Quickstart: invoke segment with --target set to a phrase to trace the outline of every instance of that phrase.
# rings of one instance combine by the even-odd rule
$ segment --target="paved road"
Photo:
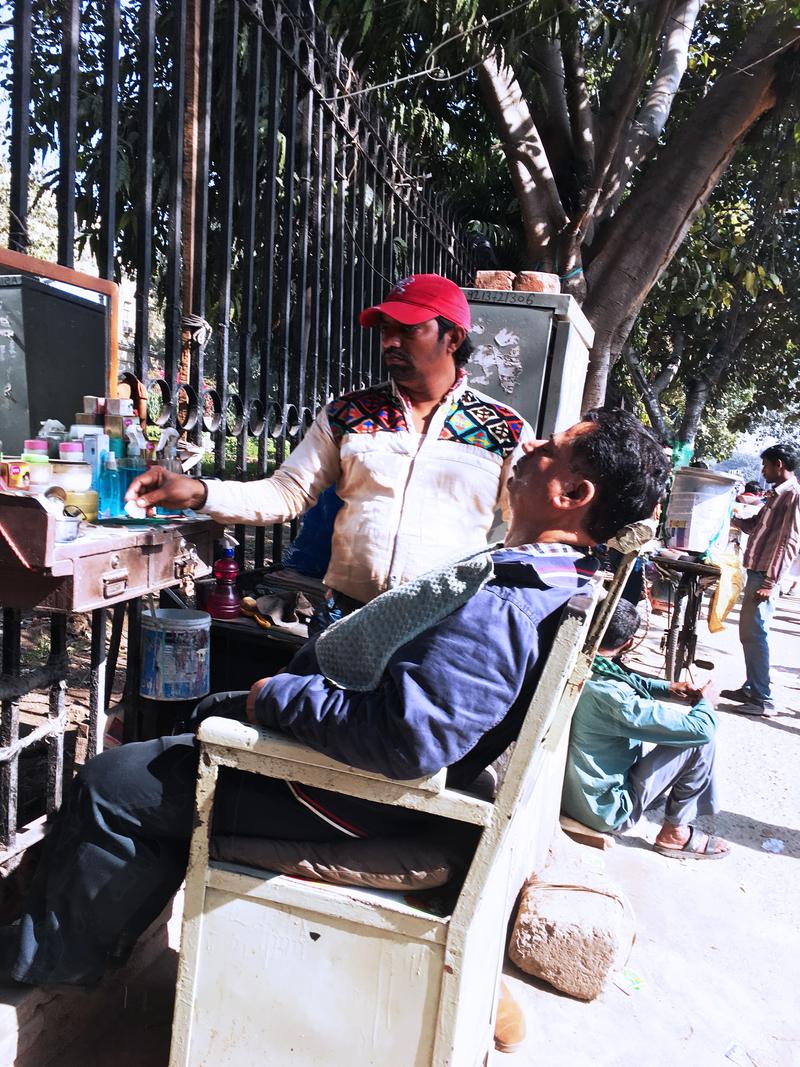
[[[512,987],[527,1015],[529,1036],[524,1048],[513,1057],[494,1054],[491,1067],[684,1067],[793,1067],[800,1064],[800,784],[800,598],[780,598],[773,627],[773,663],[781,714],[773,719],[748,719],[731,712],[733,705],[720,703],[719,763],[723,809],[716,817],[716,832],[732,841],[732,856],[718,862],[677,863],[649,850],[660,823],[656,811],[607,853],[593,853],[630,898],[637,916],[637,938],[627,968],[641,981],[639,990],[625,992],[612,983],[594,1003],[584,1004],[558,994],[508,968]],[[743,682],[741,652],[737,637],[738,612],[733,612],[722,634],[711,636],[703,625],[697,657],[715,662],[714,677],[723,689]],[[657,616],[635,666],[647,673],[662,674],[664,658],[658,647],[665,621]],[[773,854],[762,847],[770,838],[783,842],[783,853]]]

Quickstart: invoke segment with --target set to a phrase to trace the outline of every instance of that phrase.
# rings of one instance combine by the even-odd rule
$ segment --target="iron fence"
[[[443,272],[463,284],[472,276],[472,255],[455,210],[384,118],[387,97],[363,89],[343,54],[303,1],[177,0],[91,3],[79,0],[13,0],[0,24],[0,94],[5,93],[8,135],[0,144],[0,165],[10,172],[8,244],[13,251],[29,252],[34,201],[48,193],[55,199],[56,260],[65,267],[81,266],[90,253],[101,277],[135,285],[130,375],[145,385],[150,423],[177,426],[194,442],[212,442],[204,471],[235,478],[264,477],[300,441],[320,406],[337,393],[371,383],[382,375],[377,344],[355,321],[359,309],[375,302],[401,275],[423,271]],[[0,848],[13,842],[19,735],[19,612],[4,611],[0,779]],[[50,665],[51,717],[63,719],[63,684],[55,676],[66,649],[63,619],[54,616]],[[286,529],[247,531],[250,563],[281,557]],[[61,790],[62,738],[49,755],[47,811],[58,805]]]
[[[364,91],[345,58],[306,4],[220,0],[83,4],[78,0],[15,0],[7,82],[11,88],[9,245],[26,252],[31,162],[38,157],[58,204],[58,261],[72,267],[76,248],[92,250],[102,278],[132,278],[136,286],[132,373],[147,384],[151,422],[177,425],[198,442],[205,433],[213,437],[213,459],[205,471],[235,477],[264,476],[298,441],[328,397],[380,378],[379,356],[374,340],[355,325],[355,316],[403,274],[430,269],[466,282],[471,274],[472,256],[453,210],[384,119],[386,96]],[[262,564],[266,550],[265,531],[255,533],[254,563]],[[271,554],[281,555],[283,530],[275,529]]]

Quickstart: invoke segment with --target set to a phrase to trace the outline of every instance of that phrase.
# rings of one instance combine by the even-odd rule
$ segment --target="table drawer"
[[[82,611],[104,606],[145,594],[148,590],[149,569],[147,549],[140,546],[136,546],[94,556],[79,557],[75,562],[75,570],[72,578],[74,609]]]

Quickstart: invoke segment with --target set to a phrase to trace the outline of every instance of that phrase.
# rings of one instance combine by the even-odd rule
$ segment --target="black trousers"
[[[198,747],[193,733],[125,745],[98,755],[79,772],[66,804],[48,836],[25,911],[19,923],[0,931],[0,963],[5,974],[29,984],[96,984],[109,964],[125,959],[138,938],[165,907],[184,879],[193,820]],[[342,840],[342,832],[298,801],[287,783],[223,768],[220,773],[214,816],[214,831],[289,840],[325,841]],[[313,799],[359,829],[362,835],[415,833],[425,816],[319,790],[305,790]],[[212,714],[228,713],[243,719],[246,692],[208,697],[196,709],[195,722]]]

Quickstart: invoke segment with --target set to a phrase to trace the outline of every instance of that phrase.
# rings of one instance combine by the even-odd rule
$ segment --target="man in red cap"
[[[325,406],[297,449],[269,479],[244,483],[194,479],[153,467],[134,480],[126,497],[145,507],[194,508],[222,522],[262,525],[288,521],[305,512],[326,488],[334,484],[343,504],[334,523],[330,561],[324,582],[331,592],[323,624],[441,563],[485,545],[498,508],[505,511],[505,486],[523,443],[535,436],[518,413],[470,387],[463,368],[470,356],[470,308],[458,285],[437,274],[417,274],[399,280],[383,302],[360,313],[361,326],[378,329],[389,381],[343,395]]]

